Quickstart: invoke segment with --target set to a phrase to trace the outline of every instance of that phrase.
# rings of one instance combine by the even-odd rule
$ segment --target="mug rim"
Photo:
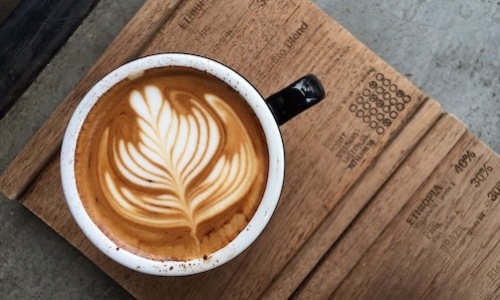
[[[182,276],[200,273],[213,269],[228,262],[243,252],[258,238],[269,222],[277,206],[281,193],[284,179],[285,163],[284,145],[279,126],[267,105],[265,99],[251,83],[235,70],[213,59],[195,54],[174,52],[149,55],[132,60],[114,69],[92,86],[82,99],[74,111],[67,126],[62,143],[60,161],[60,168],[63,191],[67,204],[74,219],[84,234],[100,251],[113,260],[126,267],[146,274],[166,276]],[[222,248],[205,258],[199,258],[183,261],[166,260],[162,261],[145,258],[121,248],[102,232],[86,211],[80,198],[74,172],[75,164],[75,153],[79,134],[89,112],[102,95],[117,83],[134,74],[153,68],[179,66],[191,67],[208,73],[220,79],[242,95],[257,116],[265,134],[269,158],[268,176],[264,194],[253,216],[245,227],[232,241]]]

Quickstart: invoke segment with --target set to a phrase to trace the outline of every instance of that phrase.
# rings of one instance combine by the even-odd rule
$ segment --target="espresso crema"
[[[183,67],[165,67],[147,71],[143,74],[121,81],[102,96],[90,112],[84,123],[78,139],[75,166],[77,188],[85,208],[94,222],[118,247],[117,251],[123,249],[150,259],[179,261],[206,257],[227,245],[246,227],[261,201],[267,180],[268,166],[268,154],[264,133],[253,111],[239,94],[229,86],[213,76],[194,69]]]

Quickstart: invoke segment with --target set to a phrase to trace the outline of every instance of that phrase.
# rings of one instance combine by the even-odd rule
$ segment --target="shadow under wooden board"
[[[467,296],[493,298],[500,283],[500,258],[497,204],[500,200],[500,158],[469,133],[460,121],[442,111],[440,106],[389,66],[316,6],[305,0],[281,1],[171,1],[149,0],[107,50],[88,75],[70,95],[1,177],[0,186],[5,194],[20,201],[86,255],[134,296],[147,299],[168,298],[283,298],[292,296],[300,298],[369,296],[373,299]],[[215,59],[233,68],[251,81],[266,97],[306,73],[315,73],[323,83],[327,94],[323,102],[282,126],[287,168],[284,188],[279,205],[270,223],[262,235],[249,249],[230,263],[207,273],[179,278],[149,276],[123,268],[107,258],[88,242],[71,218],[62,194],[59,171],[59,147],[64,128],[70,113],[88,88],[109,70],[135,57],[167,51],[196,53]],[[36,164],[35,153],[44,160]]]

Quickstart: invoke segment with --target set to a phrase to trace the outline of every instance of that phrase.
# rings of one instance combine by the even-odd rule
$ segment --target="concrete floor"
[[[316,0],[315,2],[369,47],[428,94],[440,102],[447,111],[453,113],[466,123],[472,131],[500,154],[500,3],[496,1],[443,0],[439,1],[386,0],[380,1]],[[129,295],[75,249],[17,202],[10,201],[0,194],[0,299],[126,299]],[[86,72],[116,35],[142,4],[141,0],[102,0],[10,112],[0,122],[0,171],[4,170],[9,163]]]

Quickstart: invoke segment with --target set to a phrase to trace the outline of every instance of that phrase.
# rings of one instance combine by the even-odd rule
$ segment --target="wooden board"
[[[341,299],[346,297],[384,299],[389,295],[398,299],[416,298],[421,299],[498,299],[499,279],[498,262],[500,258],[498,213],[497,200],[491,187],[498,187],[500,163],[498,156],[470,134],[448,119],[444,119],[437,125],[447,129],[440,133],[435,129],[394,175],[394,179],[390,180],[373,200],[369,208],[363,212],[351,230],[331,248],[314,273],[303,285],[298,292],[302,299],[311,296],[330,296]],[[424,157],[434,151],[437,144],[446,150],[441,152],[430,175],[416,172],[413,166]],[[376,212],[384,207],[391,207],[392,212],[386,216]],[[397,177],[409,180],[409,184],[402,185]]]
[[[460,121],[442,111],[441,107],[383,61],[328,16],[307,0],[279,1],[226,1],[210,0],[172,1],[149,0],[143,7],[78,86],[0,178],[0,187],[6,195],[20,200],[24,205],[58,232],[136,297],[145,299],[170,298],[268,298],[336,296],[343,299],[358,296],[381,298],[433,296],[437,298],[463,295],[488,298],[497,292],[500,276],[497,220],[499,213],[494,198],[500,186],[500,158],[469,133]],[[109,70],[135,57],[167,51],[188,52],[207,56],[227,64],[252,81],[265,97],[306,73],[315,73],[324,84],[327,95],[323,102],[283,126],[287,168],[284,189],[277,211],[263,234],[247,251],[231,262],[213,271],[189,277],[175,278],[154,277],[128,270],[109,260],[87,241],[70,216],[62,194],[59,171],[59,147],[65,124],[71,111],[88,88]]]

